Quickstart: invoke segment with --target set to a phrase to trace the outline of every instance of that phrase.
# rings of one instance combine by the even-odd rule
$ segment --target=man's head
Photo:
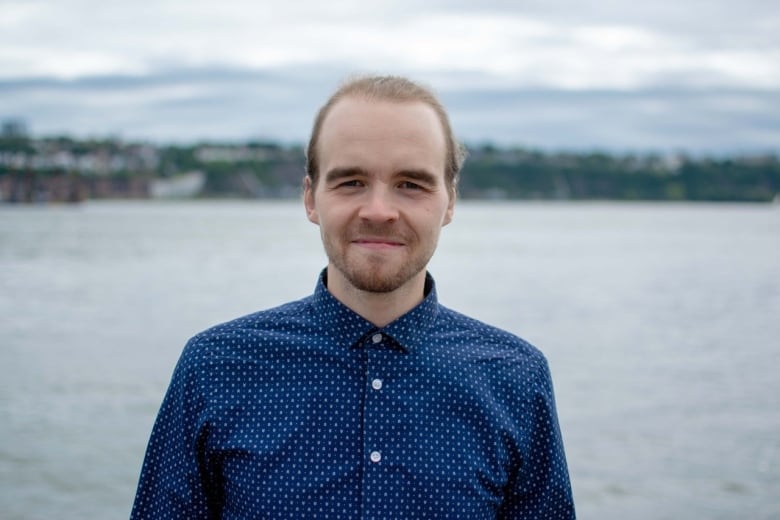
[[[460,171],[465,158],[465,150],[455,138],[445,109],[434,93],[429,89],[403,77],[393,76],[367,76],[350,80],[341,86],[320,109],[316,116],[306,153],[306,173],[314,186],[319,179],[320,160],[318,147],[323,123],[334,105],[342,99],[353,97],[363,98],[369,100],[386,101],[399,103],[422,102],[434,110],[440,122],[446,141],[445,169],[444,174],[449,190],[454,196]]]
[[[435,251],[441,228],[451,221],[456,197],[455,186],[462,155],[454,140],[442,108],[427,91],[402,78],[368,78],[353,82],[338,91],[318,114],[311,142],[309,161],[309,174],[304,180],[304,202],[309,220],[318,225],[329,260],[328,287],[339,297],[340,289],[361,291],[365,293],[395,293],[400,289],[419,297],[422,293],[426,265]]]

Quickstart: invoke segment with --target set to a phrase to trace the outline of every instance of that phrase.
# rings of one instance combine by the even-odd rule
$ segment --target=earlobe
[[[304,179],[304,194],[303,194],[305,210],[309,221],[319,225],[319,219],[314,202],[314,192],[310,176],[306,176]]]
[[[446,211],[443,221],[442,226],[446,226],[447,225],[452,221],[454,214],[454,207],[449,207]]]
[[[454,215],[454,210],[456,199],[456,195],[454,189],[450,196],[450,199],[444,217],[443,221],[442,226],[449,224],[452,220]]]

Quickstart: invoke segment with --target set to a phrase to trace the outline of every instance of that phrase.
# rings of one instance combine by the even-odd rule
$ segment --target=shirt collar
[[[410,352],[423,346],[426,333],[435,321],[439,308],[434,279],[426,272],[425,287],[425,298],[415,307],[383,328],[377,327],[336,299],[326,287],[326,269],[324,269],[318,278],[312,301],[317,320],[323,327],[325,331],[337,344],[349,347],[361,346],[368,337],[379,332],[385,335],[402,350]]]

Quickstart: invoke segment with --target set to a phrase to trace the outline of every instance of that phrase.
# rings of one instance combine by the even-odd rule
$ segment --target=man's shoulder
[[[446,307],[440,305],[440,310],[437,333],[449,338],[449,342],[454,342],[475,349],[488,356],[495,356],[519,358],[537,364],[546,365],[547,361],[543,353],[535,346],[516,334]]]
[[[312,297],[308,296],[301,299],[285,303],[278,306],[254,312],[214,326],[200,333],[199,335],[207,335],[220,334],[225,332],[238,331],[271,330],[301,322],[306,321],[308,312],[311,306]]]
[[[188,342],[185,348],[185,354],[197,356],[208,353],[209,357],[234,351],[247,349],[258,345],[269,346],[286,342],[310,329],[311,296],[270,308],[255,312],[211,327],[193,336]]]

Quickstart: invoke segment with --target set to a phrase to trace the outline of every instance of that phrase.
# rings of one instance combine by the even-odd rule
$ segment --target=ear
[[[457,197],[457,193],[455,188],[452,188],[449,195],[449,199],[447,208],[443,219],[442,226],[449,224],[452,220],[454,215],[454,209]]]
[[[303,184],[304,186],[304,191],[303,195],[305,208],[307,217],[311,222],[319,225],[319,219],[314,200],[314,187],[310,178],[307,174],[304,178]]]

